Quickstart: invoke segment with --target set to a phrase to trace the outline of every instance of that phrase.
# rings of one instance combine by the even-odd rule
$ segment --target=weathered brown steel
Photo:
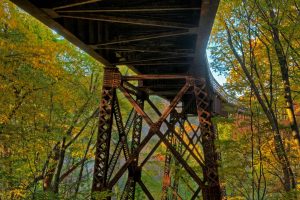
[[[119,23],[136,25],[145,26],[159,27],[168,28],[185,29],[189,29],[195,27],[192,25],[188,24],[176,23],[178,22],[165,21],[162,19],[159,21],[147,19],[132,18],[116,17],[114,16],[90,14],[88,16],[84,15],[85,16],[73,15],[59,15],[59,17],[75,19],[87,20],[100,21],[115,23]]]
[[[190,81],[186,83],[186,84],[178,94],[171,102],[170,104],[165,110],[161,116],[157,123],[153,123],[152,121],[149,117],[138,105],[130,96],[126,91],[126,89],[122,89],[125,95],[129,100],[132,104],[136,110],[145,120],[149,125],[151,127],[156,127],[156,129],[162,125],[160,124],[166,120],[166,118],[175,107],[181,98],[187,90],[191,85]],[[198,184],[203,186],[203,182],[201,180],[196,174],[187,164],[176,150],[165,138],[163,133],[159,130],[154,130],[157,132],[155,132],[159,137],[165,144],[176,158],[183,166],[192,177]],[[169,123],[167,123],[168,128],[177,136],[177,135],[176,131],[171,128]]]
[[[194,193],[191,199],[192,200],[193,200],[197,199],[200,192],[201,192],[201,188],[199,186],[198,188]]]
[[[148,40],[158,39],[165,38],[180,36],[185,35],[191,35],[196,34],[195,29],[191,28],[192,29],[184,30],[180,30],[164,32],[152,34],[142,35],[137,35],[128,37],[123,39],[119,39],[101,43],[93,45],[89,45],[93,48],[97,49],[98,46],[103,46],[116,44],[134,42],[138,42]]]
[[[137,53],[135,52],[150,53],[168,54],[171,55],[183,55],[189,57],[194,57],[195,55],[196,54],[187,51],[183,51],[179,49],[167,50],[158,49],[150,48],[144,48],[144,49],[132,47],[130,46],[126,47],[128,46],[117,47],[111,46],[112,47],[109,46],[105,47],[97,47],[98,50],[102,49],[103,50],[113,50],[117,52],[130,52]]]
[[[153,58],[142,60],[133,60],[129,62],[124,62],[114,63],[114,65],[130,65],[128,64],[133,65],[138,64],[140,63],[153,65],[153,63],[152,61],[154,61],[169,60],[181,58],[186,58],[190,56],[187,55],[176,55],[178,56],[163,57],[159,57]],[[146,63],[147,62],[149,63]]]
[[[62,9],[74,7],[88,4],[95,3],[103,0],[85,0],[87,1],[83,1],[76,3],[67,4],[60,6],[52,8],[53,10],[57,10]]]
[[[186,80],[186,79],[190,78],[190,76],[180,75],[156,75],[150,74],[152,75],[138,75],[128,76],[124,76],[123,75],[122,80],[128,81],[139,80],[145,80],[158,79],[162,80],[173,79],[182,79]]]
[[[154,200],[154,198],[149,191],[142,181],[140,179],[139,184],[144,192],[148,198],[150,200]]]
[[[168,187],[172,192],[171,197],[176,198],[181,196],[178,193],[179,177],[177,176],[172,185],[170,174],[170,167],[171,153],[174,157],[174,162],[183,167],[202,190],[203,198],[215,200],[221,198],[221,194],[218,190],[219,186],[217,171],[217,165],[215,157],[214,139],[211,127],[209,108],[209,99],[205,89],[204,81],[200,79],[199,80],[188,76],[170,75],[143,75],[128,77],[122,77],[118,71],[114,68],[107,68],[105,73],[104,86],[114,89],[113,91],[114,100],[110,106],[111,111],[110,114],[115,116],[115,120],[119,133],[119,141],[117,145],[110,161],[103,170],[105,179],[94,179],[94,184],[102,187],[99,191],[111,189],[128,169],[128,178],[120,199],[134,199],[135,195],[135,187],[138,182],[149,200],[153,198],[146,186],[142,182],[141,178],[143,166],[147,163],[151,156],[162,142],[166,145],[167,149],[165,164],[165,171],[163,179],[162,199],[168,199]],[[142,81],[153,80],[158,80],[184,80],[185,83],[181,89],[166,108],[161,112],[147,96],[146,92],[126,81],[139,81],[143,85]],[[127,131],[123,124],[119,106],[116,95],[115,88],[118,88],[130,102],[137,113],[134,123],[132,135],[132,144],[130,152],[127,146]],[[199,127],[195,131],[188,119],[180,121],[180,117],[185,115],[185,108],[182,114],[177,113],[175,108],[183,98],[192,88],[194,92],[194,100],[196,104],[200,127],[201,135],[199,135]],[[151,139],[153,135],[157,135],[160,139],[140,165],[138,161],[140,153],[144,147]],[[192,156],[203,170],[204,180],[201,180],[196,172],[191,168],[187,162],[189,156]],[[120,156],[121,146],[125,156],[125,163],[114,176],[110,181],[110,179],[116,160]],[[152,108],[159,116],[158,120],[154,121],[144,111],[143,100],[146,100]],[[142,126],[142,119],[149,125],[150,129],[144,140],[140,142]],[[187,121],[193,133],[192,139],[188,134],[185,129],[183,121]],[[203,147],[203,152],[205,159],[202,158],[197,146],[201,144]],[[128,91],[128,86],[134,91],[133,94],[138,96],[136,101]],[[164,122],[167,128],[166,133],[162,133],[160,128]],[[108,131],[99,129],[99,135],[103,136]],[[180,134],[175,129],[175,123],[180,127]],[[186,160],[182,159],[186,152],[190,152]],[[196,190],[193,199],[200,191]],[[99,108],[106,108],[105,103]],[[188,143],[183,140],[183,136],[187,139]],[[197,138],[196,143],[193,142],[195,136]],[[107,157],[109,157],[109,153],[106,149]],[[170,116],[170,122],[166,119]],[[181,151],[184,146],[185,150]],[[110,145],[106,142],[106,146]],[[202,140],[199,140],[200,136]]]
[[[119,72],[117,70],[108,68],[104,73],[104,79],[102,93],[102,98],[100,106],[99,115],[99,120],[98,133],[96,147],[95,162],[93,182],[92,188],[92,192],[100,192],[104,191],[108,189],[108,182],[107,178],[109,165],[109,152],[110,146],[111,134],[113,119],[113,104],[115,100],[115,88],[119,86],[120,80],[120,76],[115,75]]]
[[[200,10],[200,8],[198,7],[174,7],[169,6],[171,7],[155,7],[147,8],[143,7],[139,8],[135,7],[136,8],[123,8],[105,9],[106,8],[99,10],[99,9],[81,10],[59,10],[56,12],[63,13],[105,13],[124,12],[157,12],[176,11],[185,11]]]
[[[129,156],[129,148],[127,142],[127,136],[131,125],[133,121],[131,116],[135,114],[132,111],[129,117],[125,127],[123,126],[122,117],[119,105],[118,99],[116,94],[115,93],[115,98],[113,106],[114,110],[113,112],[114,114],[115,120],[117,127],[119,135],[119,140],[117,144],[109,162],[107,179],[110,180],[111,177],[122,150],[125,158],[127,160]]]
[[[203,200],[217,200],[221,199],[221,195],[222,193],[219,181],[218,170],[218,160],[214,142],[215,140],[215,134],[213,126],[211,120],[211,112],[210,103],[203,103],[210,101],[207,94],[205,94],[205,85],[199,83],[195,83],[194,89],[196,100],[197,111],[199,120],[201,126],[201,130],[202,144],[204,153],[205,161],[205,167],[203,170],[203,175],[208,184],[205,188],[202,188]]]
[[[131,153],[135,155],[136,156],[135,158],[129,167],[128,180],[130,180],[128,183],[128,187],[125,188],[125,193],[124,198],[134,200],[135,198],[135,193],[136,185],[141,179],[141,169],[138,165],[139,161],[139,154],[134,154],[134,153],[140,144],[143,123],[143,120],[141,116],[137,115],[133,124],[132,140],[131,149]],[[144,109],[144,102],[145,98],[147,98],[145,93],[141,92],[138,92],[136,101],[141,108]]]
[[[200,166],[204,166],[203,162],[202,161],[203,159],[201,160],[195,154],[189,147],[189,144],[193,142],[189,140],[190,143],[188,144],[185,143],[183,139],[181,134],[178,134],[174,128],[171,123],[170,123],[166,120],[164,121],[167,126],[169,131],[173,134],[174,138],[175,138],[185,147],[185,151],[182,153],[182,157],[187,150],[190,154]],[[162,115],[158,108],[149,100],[150,101],[148,101],[150,105],[155,111],[158,115]],[[184,133],[187,135],[187,134],[184,129],[183,132]],[[180,126],[181,128],[183,127],[181,126]],[[179,123],[180,125],[180,122]]]
[[[182,66],[186,66],[191,64],[191,62],[153,62],[149,63],[134,63],[134,65],[138,67],[139,66],[164,66],[166,65],[171,66],[175,66],[177,65]]]

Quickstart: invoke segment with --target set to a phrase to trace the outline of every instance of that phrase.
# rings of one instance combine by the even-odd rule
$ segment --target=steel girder
[[[205,90],[205,81],[188,76],[160,75],[149,75],[126,77],[122,77],[116,68],[106,68],[104,78],[104,82],[100,107],[99,126],[96,148],[94,174],[92,192],[98,192],[111,191],[125,173],[128,172],[127,180],[120,199],[135,199],[135,195],[136,185],[138,184],[148,199],[155,199],[142,180],[142,170],[144,166],[162,143],[166,146],[166,154],[165,165],[162,184],[162,199],[183,199],[180,195],[180,189],[181,185],[186,185],[192,192],[191,199],[197,199],[202,191],[202,198],[206,200],[214,200],[221,199],[221,192],[218,175],[217,154],[214,144],[215,136],[213,126],[211,122],[211,102]],[[137,81],[141,82],[153,79],[161,79],[174,80],[178,79],[185,80],[185,83],[174,98],[170,102],[168,106],[161,112],[149,97],[150,92],[130,82]],[[122,115],[117,93],[117,89],[128,101],[132,105],[133,109],[130,113],[125,124],[123,124]],[[187,107],[192,103],[196,104],[198,119],[196,128],[190,121],[186,113]],[[146,145],[148,145],[155,134],[159,139],[149,152],[147,152],[147,156],[141,160],[140,155]],[[158,115],[159,119],[155,121],[145,112],[144,105],[146,101],[150,106]],[[116,127],[118,134],[118,140],[116,144],[112,146],[112,133],[113,127]],[[186,177],[181,177],[180,170],[185,170],[189,176],[194,181],[185,181]],[[187,105],[183,105],[183,95],[192,94],[190,101]],[[144,137],[141,141],[141,136],[143,128],[143,123],[149,127],[148,133],[143,135]],[[118,169],[116,166],[117,162],[122,160],[123,164]],[[132,136],[130,148],[128,138],[130,134]],[[181,112],[175,108],[182,104]],[[198,185],[198,189],[193,188],[190,184]],[[201,175],[197,169],[195,171],[195,166],[202,171]],[[162,131],[163,123],[167,130]],[[170,163],[175,163],[175,169]],[[167,194],[169,189],[172,194]],[[124,157],[121,156],[122,150]]]

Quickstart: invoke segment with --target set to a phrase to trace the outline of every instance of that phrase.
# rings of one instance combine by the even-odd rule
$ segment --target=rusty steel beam
[[[160,27],[166,28],[183,29],[188,29],[193,28],[196,26],[190,24],[186,24],[168,21],[161,20],[159,21],[149,19],[133,18],[120,17],[114,16],[93,14],[85,15],[79,16],[81,15],[69,15],[63,14],[65,15],[59,15],[59,17],[75,19],[87,20],[98,21],[114,23],[128,24],[133,25],[145,26]]]
[[[148,198],[150,200],[154,200],[154,198],[151,194],[150,192],[144,184],[142,180],[139,180],[139,184],[144,192]]]
[[[133,200],[135,199],[130,196],[130,188],[133,180],[130,178],[128,178],[122,193],[120,199],[121,200]]]
[[[148,94],[150,95],[161,96],[172,96],[176,95],[178,91],[177,90],[173,90],[173,92],[170,88],[170,91],[169,89],[165,87],[164,89],[168,90],[169,91],[153,91],[149,90]],[[151,88],[156,90],[158,88]],[[189,94],[192,92],[187,92],[187,94]]]
[[[193,145],[193,148],[190,150],[194,151],[196,149],[197,145],[195,145],[199,142],[202,142],[200,141],[201,137],[201,134],[200,136],[196,136],[196,135],[195,133],[191,139],[193,141],[194,138],[197,137],[196,140],[195,144],[191,144]],[[187,161],[189,159],[191,155],[189,153],[186,158]],[[204,164],[204,160],[202,156],[201,155],[201,159],[203,162]],[[184,156],[186,152],[186,150],[185,150],[182,155]]]
[[[188,173],[195,182],[202,188],[206,187],[205,186],[204,182],[202,181],[196,173],[185,161],[177,151],[168,140],[165,139],[163,133],[161,131],[157,131],[156,134],[163,142],[174,156]]]
[[[195,11],[200,10],[200,7],[178,7],[172,6],[174,7],[153,7],[147,8],[143,7],[139,8],[140,7],[128,8],[111,8],[95,9],[73,10],[59,10],[56,12],[61,13],[111,13],[118,12],[116,13],[122,12],[120,13],[127,12],[157,12],[176,11]]]
[[[151,62],[148,64],[155,64],[150,61],[154,61],[169,60],[171,59],[186,58],[190,56],[184,55],[176,55],[178,56],[162,57],[152,58],[140,60],[125,61],[123,62],[114,63],[114,65],[129,65],[127,64],[133,65],[137,64],[142,63],[146,65],[147,63],[144,62]]]
[[[201,144],[201,131],[199,136],[195,136],[197,135],[195,133],[191,139],[193,141],[195,137],[197,137],[196,140],[195,144],[193,144],[193,146],[192,150],[193,152],[196,147],[196,145],[199,141]],[[188,160],[190,156],[189,154],[186,159]],[[184,151],[183,154],[184,155],[186,151]],[[203,161],[203,158],[202,159]]]
[[[199,186],[198,188],[194,193],[191,199],[192,200],[193,200],[197,199],[201,190],[201,189]]]
[[[111,103],[107,110],[107,103],[103,104],[100,108],[105,108],[105,112],[109,112],[111,117],[104,116],[103,119],[109,120],[111,125],[99,126],[100,130],[101,127],[110,128],[110,131],[100,131],[99,134],[105,143],[101,158],[105,160],[103,165],[98,162],[97,166],[103,166],[103,175],[98,171],[98,176],[105,177],[96,181],[101,189],[97,190],[93,189],[93,191],[103,191],[110,190],[128,169],[128,180],[124,188],[121,199],[134,199],[136,183],[140,183],[142,168],[161,143],[162,142],[166,145],[168,153],[165,163],[165,169],[162,193],[162,199],[167,199],[167,191],[170,186],[172,189],[174,198],[178,198],[178,188],[179,180],[177,176],[176,184],[174,180],[174,187],[171,187],[171,181],[166,181],[170,175],[170,161],[171,157],[170,152],[174,156],[174,160],[177,164],[182,166],[202,190],[203,196],[210,200],[213,192],[217,192],[218,182],[215,177],[217,173],[215,172],[216,166],[213,158],[207,158],[213,156],[214,150],[212,144],[213,138],[208,108],[204,102],[209,100],[204,90],[203,81],[199,80],[196,81],[192,78],[188,76],[158,75],[145,75],[129,77],[122,77],[116,71],[116,69],[109,69],[105,71],[104,86],[112,90]],[[159,119],[155,122],[144,112],[143,103],[138,97],[135,101],[125,86],[129,86],[136,94],[141,94],[142,90],[135,86],[130,87],[131,84],[126,81],[133,81],[152,80],[160,79],[173,80],[171,79],[185,80],[186,82],[167,107],[161,113],[159,110],[148,97],[144,97],[155,112],[159,115]],[[204,149],[205,161],[201,156],[192,140],[184,129],[184,124],[180,119],[184,114],[182,116],[177,113],[172,117],[172,113],[176,112],[175,108],[183,97],[190,89],[192,87],[195,95],[194,101],[196,102],[201,130],[205,135],[209,134],[212,138],[206,143],[202,144]],[[127,141],[126,136],[131,128],[123,125],[120,109],[115,90],[117,87],[124,95],[126,99],[130,102],[137,114],[135,118],[131,151],[126,147]],[[119,133],[119,142],[111,159],[109,161],[109,148],[112,123],[112,115],[115,115],[115,120]],[[205,179],[202,181],[195,171],[189,165],[183,157],[185,151],[189,151],[189,153],[202,168]],[[158,142],[151,150],[147,157],[138,165],[139,154],[150,140],[154,134],[160,138]],[[115,163],[119,156],[121,147],[122,147],[125,157],[125,163],[117,172],[111,180],[110,179]],[[140,142],[140,137],[142,125],[142,119],[151,127],[144,140]],[[159,130],[164,122],[168,129],[165,134]],[[182,131],[178,133],[173,126],[178,122]],[[151,199],[152,195],[147,189],[142,188],[146,195]],[[110,94],[103,90],[103,95],[104,99],[102,101],[107,99],[105,95]],[[183,134],[188,138],[189,145],[183,139]],[[195,136],[198,131],[193,128],[189,122]],[[176,138],[176,144],[180,144],[180,147],[173,145]],[[172,118],[170,122],[167,119],[168,115]],[[186,148],[182,155],[182,147]],[[192,143],[194,148],[189,148]],[[97,147],[103,147],[97,143]],[[204,185],[207,180],[208,186]],[[184,113],[186,107],[182,109]],[[210,166],[215,167],[210,170]],[[93,186],[95,185],[95,181],[93,181]],[[193,152],[196,150],[197,155]],[[197,136],[197,144],[199,138]],[[118,153],[116,153],[118,147]],[[212,196],[217,197],[217,195]]]
[[[119,87],[120,90],[132,105],[133,107],[140,116],[144,118],[143,119],[148,123],[150,127],[153,126],[154,122],[151,119],[138,104],[127,91],[127,89],[122,86]]]
[[[159,121],[158,119],[158,123],[161,123],[166,120],[166,119],[170,113],[174,110],[176,106],[183,96],[188,90],[191,86],[190,80],[187,80],[186,84],[184,85],[178,93],[173,99],[170,103],[169,105],[160,116]]]
[[[148,133],[144,139],[140,144],[136,150],[135,151],[129,158],[116,174],[113,179],[109,182],[109,188],[112,188],[128,168],[132,162],[133,162],[136,157],[141,151],[149,141],[155,133],[156,128],[157,130],[155,123],[150,129]]]
[[[153,127],[152,126],[152,130],[151,128],[142,142],[141,142],[139,146],[136,150],[123,165],[116,174],[111,180],[108,185],[109,185],[109,188],[112,188],[117,182],[124,173],[128,168],[130,165],[134,160],[137,154],[139,154],[152,137],[155,133],[154,134],[154,129],[157,129]]]
[[[95,49],[96,49],[100,46],[112,45],[115,44],[126,43],[142,41],[149,40],[164,38],[168,38],[173,37],[185,35],[191,35],[196,34],[196,33],[195,29],[191,28],[192,29],[185,30],[181,30],[164,32],[152,34],[142,35],[138,35],[132,36],[125,38],[109,41],[97,44],[91,45],[90,46]]]
[[[119,137],[125,142],[122,143],[124,143],[122,147],[123,147],[123,150],[125,159],[128,159],[129,155],[129,149],[127,141],[127,133],[125,132],[125,128],[123,124],[121,111],[120,108],[118,98],[115,90],[115,101],[113,107],[114,105],[114,115],[117,128],[119,133]]]
[[[51,9],[56,10],[62,9],[74,7],[88,4],[95,3],[100,1],[104,1],[102,0],[85,0],[87,1],[83,1],[75,3],[67,4],[60,6],[58,6]]]
[[[193,141],[194,137],[190,138],[188,134],[184,128],[184,125],[179,122],[179,124],[183,131],[184,135],[188,138],[188,142],[189,142],[188,146],[192,145],[194,147],[189,151],[194,152],[195,150],[197,154],[201,161],[201,163],[204,163],[204,160],[201,154],[196,147],[196,143],[197,144],[196,142],[195,145]],[[197,133],[193,132],[195,133],[192,135],[197,137]],[[184,156],[185,151],[183,154]]]
[[[203,102],[211,102],[205,90],[205,83],[196,82],[194,86],[194,90],[196,101],[197,111],[198,115],[198,119],[201,126],[201,130],[202,144],[205,162],[205,167],[203,170],[203,176],[207,183],[206,187],[202,188],[203,200],[220,200],[222,197],[222,193],[219,180],[218,171],[217,155],[216,150],[214,143],[215,137],[214,129],[211,120],[211,111],[212,113],[211,103],[203,104]],[[206,104],[210,105],[205,107],[204,109],[203,105],[208,105]]]
[[[131,154],[135,156],[134,160],[133,161],[130,165],[128,169],[129,173],[128,174],[128,180],[132,180],[129,183],[127,188],[124,189],[128,190],[125,193],[124,198],[127,199],[134,200],[135,198],[135,194],[136,184],[141,178],[141,168],[138,167],[139,159],[139,154],[135,154],[135,152],[138,148],[140,144],[142,127],[143,125],[143,119],[141,116],[137,115],[135,119],[133,124],[132,139],[131,150]],[[144,99],[146,98],[146,94],[142,92],[138,92],[136,101],[141,108],[144,109]]]
[[[102,92],[102,99],[100,104],[99,113],[99,122],[97,139],[96,144],[95,162],[94,169],[93,181],[92,186],[92,192],[101,192],[109,190],[107,177],[109,168],[109,155],[111,135],[113,120],[113,112],[114,108],[113,106],[115,99],[115,90],[119,85],[121,80],[120,76],[116,70],[111,68],[106,68],[104,74],[104,80]]]
[[[140,167],[143,167],[149,159],[150,159],[154,152],[155,152],[162,142],[162,140],[160,139],[151,150],[147,155],[145,159],[144,159],[140,165]],[[164,135],[164,137],[168,137],[168,136],[171,132],[171,131],[169,128]],[[171,125],[173,126],[177,123],[179,119],[172,121]],[[147,101],[150,105],[149,101],[151,100],[147,99]]]
[[[138,105],[126,90],[126,89],[121,86],[120,88],[122,92],[123,92],[125,96],[130,102],[136,110],[143,118],[148,124],[151,127],[155,126],[156,128],[155,132],[153,134],[155,133],[163,142],[170,150],[175,157],[184,168],[198,185],[202,187],[205,187],[204,183],[195,172],[185,161],[172,145],[165,139],[164,135],[159,129],[159,127],[162,125],[159,123],[157,124],[152,122],[152,121],[149,117]],[[159,117],[161,118],[157,121],[160,122],[164,121],[163,117]],[[165,111],[166,112],[171,112],[166,110],[170,110],[170,105]],[[177,131],[173,130],[174,134],[176,134],[176,132]],[[152,133],[149,139],[153,136]],[[121,171],[120,174],[122,174]],[[178,101],[180,100],[179,98]],[[151,134],[147,135],[148,136]]]
[[[110,67],[108,66],[112,66],[110,62],[105,58],[104,59],[103,55],[98,54],[95,50],[78,38],[65,27],[46,14],[44,10],[42,11],[29,1],[25,0],[10,0],[14,3],[33,16],[46,25],[50,27],[54,30],[59,34],[63,36],[64,38],[72,43],[90,55],[105,66]]]
[[[176,137],[183,145],[189,152],[195,160],[202,168],[205,167],[203,160],[202,162],[202,157],[199,158],[189,147],[189,145],[185,143],[182,137],[180,137],[180,136],[174,129],[172,131],[174,135],[175,137],[176,135]],[[167,125],[169,129],[172,129],[172,128],[171,128],[169,123],[165,124]],[[181,157],[183,156],[180,153]]]
[[[119,140],[117,144],[109,162],[108,176],[108,180],[110,180],[111,177],[115,168],[117,161],[118,160],[122,150],[123,148],[124,155],[126,160],[128,159],[129,155],[129,148],[127,142],[127,136],[129,132],[131,126],[135,117],[135,113],[133,110],[131,111],[126,123],[125,127],[123,127],[123,124],[118,100],[116,95],[115,93],[116,98],[114,104],[114,112],[115,120],[117,125],[119,136]]]
[[[109,183],[109,187],[112,188],[128,168],[132,162],[136,159],[136,157],[149,141],[152,137],[154,134],[154,128],[156,131],[156,124],[154,124],[150,118],[136,102],[131,96],[126,89],[122,86],[119,87],[120,90],[133,106],[136,111],[148,124],[152,124],[152,125],[147,135],[134,152],[133,151],[131,155],[129,158],[121,168],[112,179]]]
[[[161,80],[165,80],[180,79],[184,80],[191,79],[191,76],[181,75],[157,75],[151,74],[153,75],[148,74],[150,75],[142,75],[126,76],[122,76],[122,80],[127,81],[144,80],[157,80],[157,79]]]
[[[142,48],[124,47],[111,47],[107,46],[109,47],[97,47],[98,50],[113,50],[117,52],[127,52],[125,53],[132,52],[150,53],[168,54],[171,55],[181,55],[189,57],[194,57],[195,55],[194,53],[181,51],[179,50],[181,49],[173,50],[174,51],[168,50],[153,49],[147,48]]]
[[[147,155],[146,157],[141,163],[139,167],[143,167],[151,157],[160,145],[162,142],[161,138],[156,144]],[[164,135],[165,138],[166,136],[167,138],[168,134],[170,134],[170,131],[168,130]]]
[[[186,149],[186,150],[190,152],[190,153],[196,161],[201,167],[204,167],[204,165],[203,161],[200,160],[189,147],[190,146],[186,144],[181,136],[174,130],[169,122],[165,120],[164,122],[167,126],[169,130],[173,133],[174,137],[175,135],[176,137]],[[153,103],[149,100],[148,102],[149,104],[155,111],[158,115],[161,115],[161,113]]]
[[[135,151],[138,147],[140,143],[141,138],[141,134],[143,122],[143,118],[141,116],[137,115],[134,122],[133,126],[132,141],[131,149],[131,153],[134,153]],[[146,97],[145,96],[146,94],[139,92],[138,92],[136,101],[141,108],[144,109],[144,101]],[[138,157],[136,161],[138,162]]]
[[[165,65],[173,66],[178,65],[176,66],[181,65],[190,65],[193,63],[189,62],[157,62],[155,63],[135,63],[131,65],[136,66],[164,66],[162,65],[167,66]]]
[[[188,188],[191,192],[195,193],[195,191],[193,187],[191,186],[189,181],[184,178],[184,176],[182,176],[180,177]]]

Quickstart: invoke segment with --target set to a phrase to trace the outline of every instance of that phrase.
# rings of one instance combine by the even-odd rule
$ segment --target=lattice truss
[[[92,192],[111,190],[114,194],[115,199],[143,199],[143,195],[150,199],[221,199],[220,188],[217,170],[217,155],[214,144],[215,135],[211,122],[210,101],[205,90],[205,82],[188,76],[156,75],[123,76],[114,68],[107,68],[105,72],[100,109],[99,125],[93,183]],[[151,99],[148,91],[142,89],[138,86],[142,81],[152,79],[183,79],[185,83],[174,98],[161,110]],[[194,103],[198,111],[196,115],[188,115],[187,108]],[[181,98],[188,93],[192,98],[184,105]],[[154,188],[161,187],[161,192],[150,191]],[[128,104],[132,109],[128,114]],[[121,192],[117,192],[116,187],[121,188]]]

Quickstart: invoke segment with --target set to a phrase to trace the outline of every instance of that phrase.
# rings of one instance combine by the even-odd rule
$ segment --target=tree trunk
[[[264,112],[267,117],[272,129],[274,136],[275,150],[282,168],[283,173],[284,177],[284,187],[286,191],[290,191],[291,189],[291,182],[294,182],[294,178],[292,170],[287,156],[285,150],[279,130],[277,119],[272,108],[267,106],[266,105],[263,99],[260,94],[259,89],[258,89],[245,64],[238,54],[234,46],[232,41],[231,34],[226,24],[226,22],[223,23],[225,23],[228,39],[228,43],[235,57],[238,61],[249,82],[252,89],[256,97]]]
[[[57,163],[59,159],[59,148],[58,144],[56,144],[53,149],[53,154],[54,154],[51,160],[52,160],[53,164],[52,162],[51,165],[48,170],[44,170],[46,171],[45,176],[43,180],[43,190],[46,191],[50,191],[52,190],[51,185],[55,171]]]
[[[66,140],[64,137],[62,144],[62,145],[59,152],[59,157],[57,165],[56,170],[54,177],[54,178],[51,188],[52,186],[53,193],[58,194],[59,190],[60,178],[60,176],[62,169],[65,156],[65,140]]]
[[[276,17],[272,6],[270,1],[268,0],[267,0],[267,4],[268,4],[271,21],[271,24],[270,22],[272,37],[277,57],[280,67],[282,79],[284,85],[284,89],[285,95],[284,95],[286,106],[286,111],[289,121],[292,132],[292,134],[294,138],[297,142],[300,147],[300,137],[299,130],[295,115],[291,93],[289,77],[288,71],[288,67],[287,58],[284,52],[283,47],[281,43],[279,35],[279,31],[277,27],[278,25]]]

